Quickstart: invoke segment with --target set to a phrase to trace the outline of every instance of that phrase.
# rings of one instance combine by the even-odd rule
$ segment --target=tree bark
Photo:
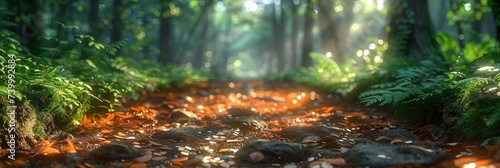
[[[160,22],[159,43],[158,45],[160,50],[160,54],[158,60],[161,64],[166,65],[170,65],[174,64],[174,50],[172,46],[173,36],[173,28],[172,19],[170,15],[168,15],[169,11],[169,7],[168,5],[173,1],[171,0],[160,0],[161,7]]]
[[[349,35],[349,30],[353,20],[353,14],[354,14],[352,9],[355,1],[349,0],[343,0],[342,5],[344,8],[343,17],[340,15],[332,13],[333,9],[332,8],[334,5],[332,0],[322,0],[318,1],[319,5],[319,10],[320,18],[319,16],[320,24],[320,31],[322,39],[322,49],[323,53],[332,52],[334,61],[341,63],[345,60],[344,56],[345,42]]]
[[[195,32],[195,31],[199,26],[202,21],[207,18],[207,13],[214,3],[214,0],[208,0],[202,9],[199,16],[193,24],[188,32],[186,40],[183,40],[180,53],[179,54],[176,58],[175,64],[180,62],[179,59],[183,57],[185,57],[185,53]]]
[[[461,51],[465,47],[465,43],[464,41],[465,39],[465,35],[462,28],[462,23],[459,19],[455,24],[456,24],[457,32],[457,40]],[[450,4],[451,10],[454,14],[455,15],[457,15],[458,8],[458,4],[457,0],[450,0]]]
[[[98,26],[98,10],[99,0],[90,0],[89,3],[89,17],[90,35],[93,36],[94,38],[98,38],[100,36],[100,32]]]
[[[276,60],[276,66],[277,71],[281,71],[284,70],[285,61],[284,56],[284,42],[285,22],[285,16],[283,2],[281,2],[280,7],[280,17],[278,18],[276,10],[277,5],[274,3],[272,3],[272,18],[274,45],[273,49]]]
[[[426,59],[437,56],[437,57],[442,58],[437,41],[434,39],[435,33],[430,19],[427,0],[389,0],[390,21],[389,24],[391,29],[388,36],[389,45],[390,45],[386,53],[386,60],[401,58],[405,59],[409,61]]]
[[[21,36],[21,43],[24,43],[29,50],[30,53],[36,56],[40,55],[42,51],[38,48],[44,46],[42,39],[45,30],[46,22],[43,16],[45,15],[41,1],[34,0],[29,3],[24,3],[24,1],[20,2],[19,6],[20,14],[29,14],[33,15],[32,19],[25,23],[21,23],[20,31],[19,35]]]
[[[312,50],[313,45],[312,42],[312,30],[314,22],[313,13],[313,5],[312,0],[307,0],[307,5],[305,15],[304,34],[304,36],[302,42],[302,57],[301,66],[305,67],[313,65],[312,59],[309,56],[309,54]]]
[[[496,37],[497,41],[500,41],[500,2],[495,0],[488,1],[490,4],[495,22],[496,32]]]
[[[114,0],[113,5],[113,16],[112,23],[113,27],[111,37],[111,41],[113,42],[117,42],[121,40],[122,38],[122,25],[123,21],[121,17],[123,9],[122,8],[122,0]]]
[[[226,25],[226,29],[224,35],[224,43],[222,59],[220,61],[218,65],[218,71],[219,73],[223,73],[227,72],[227,68],[228,60],[230,56],[231,51],[230,42],[232,40],[230,37],[230,35],[232,27],[232,19],[231,14],[229,11],[227,15]]]
[[[291,60],[290,62],[291,68],[295,68],[297,65],[298,56],[297,51],[298,46],[297,42],[298,32],[298,18],[297,13],[298,9],[297,9],[299,4],[295,4],[292,0],[291,4],[292,20],[291,45]],[[301,2],[299,1],[298,1],[299,3]]]
[[[204,54],[205,52],[207,43],[205,42],[200,42],[199,45],[196,50],[195,54],[193,55],[194,59],[193,58],[192,64],[194,68],[201,68],[204,66],[205,60]],[[210,24],[208,12],[206,12],[203,16],[202,25],[204,25],[208,27],[206,27],[202,28],[201,33],[200,31],[199,39],[205,40],[209,40],[208,37],[208,31],[210,27],[208,25]],[[205,8],[210,8],[207,6],[205,6]]]

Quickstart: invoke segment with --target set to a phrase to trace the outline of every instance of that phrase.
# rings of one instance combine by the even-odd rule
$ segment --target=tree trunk
[[[198,46],[194,55],[193,54],[194,58],[192,60],[192,64],[194,68],[201,68],[204,66],[205,60],[204,54],[205,52],[207,43],[205,42],[199,42],[199,46]],[[211,24],[209,23],[209,19],[208,12],[204,14],[203,13],[203,17],[202,24],[200,25],[204,25],[208,27],[203,27],[200,33],[199,38],[199,39],[208,40],[208,31],[210,27],[208,26],[207,25]],[[205,8],[209,8],[208,6]]]
[[[173,36],[173,27],[172,20],[171,16],[168,15],[169,11],[169,4],[172,3],[172,0],[160,0],[161,8],[159,40],[159,44],[160,54],[158,60],[161,64],[166,65],[172,65],[174,62],[174,50],[172,46]]]
[[[309,56],[309,54],[312,50],[313,45],[312,42],[312,30],[314,22],[313,13],[313,5],[312,0],[307,0],[307,5],[305,15],[304,34],[304,36],[302,42],[302,59],[301,66],[305,67],[313,65],[312,59]]]
[[[273,55],[275,56],[276,60],[276,71],[280,71],[284,70],[285,63],[284,56],[284,42],[285,22],[284,9],[283,2],[281,2],[280,7],[280,15],[279,20],[277,15],[276,8],[277,7],[275,3],[272,3],[272,19],[274,44],[273,51],[274,51]]]
[[[488,1],[492,10],[493,16],[495,20],[496,33],[496,37],[497,41],[500,41],[500,1],[494,0],[490,0],[492,1]]]
[[[295,68],[297,66],[298,58],[297,50],[298,46],[297,42],[298,30],[298,18],[297,13],[298,9],[298,4],[295,4],[293,0],[291,3],[292,20],[292,24],[291,41],[291,60],[290,62],[291,68]],[[300,2],[299,0],[298,2]]]
[[[97,39],[99,38],[100,34],[100,32],[98,26],[98,10],[99,0],[90,0],[89,11],[89,21],[90,31],[90,35]]]
[[[179,63],[181,58],[185,57],[185,53],[192,38],[195,33],[195,31],[199,26],[201,22],[207,18],[207,13],[214,3],[214,0],[209,0],[204,6],[201,11],[198,17],[191,27],[189,31],[188,32],[186,40],[183,40],[181,48],[179,55],[175,58],[175,63]]]
[[[434,31],[428,11],[428,0],[390,0],[389,4],[390,18],[389,24],[391,29],[388,36],[390,46],[386,52],[386,60],[401,58],[405,59],[409,61],[426,59],[437,56],[441,58],[441,54],[439,49],[439,45],[435,39]]]
[[[232,19],[230,11],[229,13],[228,11],[226,23],[226,28],[224,36],[224,43],[222,59],[220,61],[218,67],[218,71],[219,73],[223,73],[227,72],[227,68],[228,60],[230,56],[231,50],[230,44],[230,40],[232,40],[230,37],[230,35],[232,27]]]
[[[34,0],[29,3],[23,3],[26,1],[21,1],[19,8],[21,14],[29,14],[33,15],[32,19],[25,23],[21,23],[21,29],[20,34],[21,38],[21,42],[25,44],[28,49],[29,49],[30,53],[36,56],[40,56],[42,50],[39,49],[39,47],[43,47],[43,35],[45,30],[46,20],[44,19],[43,2],[36,0]]]
[[[121,40],[122,38],[122,22],[123,22],[121,17],[123,9],[122,8],[122,0],[114,0],[113,5],[113,17],[112,21],[113,27],[112,31],[111,40],[113,42],[117,42]]]
[[[461,51],[462,50],[463,50],[465,46],[465,41],[464,43],[465,37],[465,35],[462,28],[462,22],[459,20],[457,20],[455,24],[456,24],[457,32],[457,40]],[[458,4],[457,0],[450,0],[450,4],[451,10],[454,14],[455,15],[459,15],[457,14],[458,8]]]

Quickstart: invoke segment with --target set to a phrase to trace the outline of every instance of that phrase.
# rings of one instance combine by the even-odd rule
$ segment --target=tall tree
[[[280,1],[279,19],[278,17],[278,13],[276,10],[277,6],[274,2],[270,5],[272,5],[272,18],[274,45],[273,49],[274,51],[274,55],[276,56],[277,66],[277,70],[279,71],[284,70],[285,62],[285,51],[284,44],[285,38],[284,40],[285,34],[285,21],[286,21],[284,9],[284,2]]]
[[[200,6],[201,10],[200,13],[195,21],[188,31],[187,37],[182,43],[181,50],[179,54],[176,58],[176,63],[181,62],[177,60],[183,57],[184,57],[191,40],[194,35],[196,30],[203,21],[207,22],[208,16],[207,14],[213,6],[214,2],[214,0],[208,0],[203,3],[205,4]],[[206,37],[206,30],[209,28],[202,27],[201,35]],[[205,24],[203,25],[208,25],[206,24]],[[200,45],[205,45],[203,44],[202,44]]]
[[[122,40],[122,32],[123,22],[122,15],[123,13],[122,0],[114,0],[113,5],[113,17],[112,22],[113,28],[111,34],[111,42],[117,42],[121,40]]]
[[[42,1],[37,0],[33,0],[29,3],[26,3],[26,1],[20,1],[19,6],[20,14],[27,14],[33,17],[26,17],[25,20],[21,21],[20,24],[21,25],[19,33],[21,37],[21,42],[25,44],[32,54],[38,56],[41,52],[40,47],[44,47],[43,43],[42,38],[45,31],[46,21],[44,17],[45,14],[43,9],[45,5]],[[22,18],[24,17],[19,16]]]
[[[492,1],[488,1],[492,10],[493,16],[495,20],[496,33],[496,37],[497,41],[500,41],[500,2],[496,0],[490,0]]]
[[[99,0],[90,0],[89,3],[89,16],[88,14],[89,19],[90,35],[96,38],[99,37],[100,33],[98,26],[98,13]]]
[[[462,25],[462,21],[458,20],[456,20],[456,23],[455,23],[458,35],[457,38],[458,43],[461,50],[465,47],[465,42],[464,40],[465,36],[464,31]],[[458,4],[457,0],[452,0],[448,1],[450,2],[451,11],[455,14],[453,15],[458,15]]]
[[[207,43],[205,42],[198,42],[199,44],[194,55],[193,63],[193,67],[196,68],[200,68],[204,66],[205,60],[204,54],[206,50],[207,46]],[[210,13],[209,9],[211,9],[211,4],[208,4],[204,6],[204,11],[208,11],[207,12],[203,12],[204,14],[202,15],[203,17],[201,24],[209,27],[203,27],[199,35],[199,39],[208,40],[208,32],[210,28],[208,25],[210,25]]]
[[[313,4],[312,0],[307,0],[305,16],[304,31],[304,36],[302,42],[302,62],[301,66],[306,67],[306,66],[310,66],[313,64],[312,60],[309,56],[309,53],[313,50],[312,31],[314,22],[313,11],[314,4]]]
[[[290,1],[291,7],[292,22],[291,39],[291,59],[290,63],[292,68],[296,66],[297,66],[298,58],[297,50],[298,46],[297,42],[298,32],[298,13],[297,15],[298,10],[298,6],[300,2],[301,1],[297,1],[293,0],[295,1]]]
[[[230,34],[232,29],[232,23],[233,25],[232,18],[232,12],[231,12],[228,10],[227,9],[226,22],[224,36],[223,54],[221,59],[218,65],[218,72],[221,73],[225,73],[227,70],[228,59],[229,59],[231,52],[230,41],[231,43],[232,38],[230,38]]]
[[[389,47],[386,53],[386,59],[402,58],[408,60],[420,60],[436,56],[440,57],[441,55],[437,41],[435,39],[435,33],[430,19],[427,0],[389,0],[390,23],[389,21],[390,31],[388,35]]]
[[[335,61],[340,62],[344,61],[344,56],[345,42],[349,35],[349,29],[352,23],[354,14],[353,11],[354,1],[350,0],[343,0],[341,4],[334,4],[332,0],[322,0],[318,2],[319,11],[320,31],[322,39],[322,49],[323,53],[329,52],[333,53]],[[334,13],[333,7],[338,5],[342,5],[343,9],[343,13]]]
[[[172,45],[173,39],[173,30],[172,17],[170,13],[170,4],[173,3],[173,0],[160,0],[161,7],[160,14],[160,21],[159,40],[159,44],[160,54],[158,59],[160,63],[165,64],[163,65],[173,64],[174,62],[174,53]]]

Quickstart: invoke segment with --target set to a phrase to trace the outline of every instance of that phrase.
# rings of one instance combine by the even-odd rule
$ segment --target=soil
[[[218,81],[201,83],[153,93],[144,92],[141,100],[137,101],[128,100],[121,110],[93,115],[89,113],[77,124],[78,128],[72,132],[41,142],[30,148],[16,150],[16,160],[7,159],[9,153],[4,148],[0,156],[5,159],[0,163],[0,167],[177,167],[367,167],[458,167],[471,165],[480,166],[490,165],[500,167],[500,144],[495,142],[485,145],[455,142],[446,137],[446,141],[435,135],[443,135],[444,130],[434,125],[425,125],[409,129],[400,126],[394,117],[385,112],[344,101],[341,96],[322,92],[302,85],[289,82],[247,81]]]

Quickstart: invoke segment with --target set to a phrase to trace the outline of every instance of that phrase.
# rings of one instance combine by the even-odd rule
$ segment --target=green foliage
[[[33,132],[39,135],[44,135],[46,121],[56,121],[59,127],[66,130],[73,128],[73,122],[81,119],[85,113],[92,109],[96,112],[104,110],[113,111],[120,103],[120,98],[125,97],[137,99],[141,90],[146,89],[150,91],[169,87],[173,85],[189,83],[202,80],[208,80],[209,72],[175,67],[164,67],[149,61],[137,61],[116,55],[118,50],[125,45],[126,41],[122,41],[112,44],[105,44],[97,42],[91,35],[77,35],[73,38],[68,38],[63,35],[45,39],[56,43],[53,47],[41,47],[42,51],[40,55],[36,56],[22,50],[23,46],[15,39],[13,34],[7,31],[1,31],[0,55],[16,54],[16,86],[14,96],[18,99],[15,103],[29,102],[22,105],[37,112],[33,116],[38,124],[22,130],[29,132]],[[1,57],[2,67],[0,82],[7,83],[6,58]],[[0,86],[0,94],[3,103],[8,91],[8,87]],[[60,24],[62,28],[68,31],[78,29],[78,26],[68,26]],[[2,113],[3,122],[9,121]]]
[[[275,74],[269,77],[270,80],[283,79],[294,81],[299,83],[303,83],[323,89],[323,90],[342,94],[344,96],[352,94],[353,90],[360,85],[364,85],[363,82],[371,80],[374,75],[380,75],[384,73],[377,67],[384,61],[382,55],[387,48],[387,44],[382,39],[372,39],[373,42],[366,47],[366,49],[361,49],[357,51],[357,57],[354,57],[346,61],[342,64],[337,63],[332,58],[336,56],[330,53],[324,54],[314,52],[309,55],[316,64],[310,67],[304,67],[294,70]]]
[[[317,64],[313,66],[309,67],[303,67],[298,69],[294,71],[282,72],[270,77],[270,79],[282,79],[291,80],[300,83],[304,83],[321,88],[321,89],[328,90],[332,89],[332,87],[338,92],[342,93],[346,93],[348,89],[348,85],[354,81],[355,74],[351,73],[344,70],[332,59],[322,54],[318,53],[311,53],[310,56]]]
[[[468,63],[461,64],[463,68],[459,71],[448,71],[452,65],[434,63],[431,61],[421,61],[419,65],[407,67],[396,71],[393,79],[383,83],[372,85],[372,89],[366,91],[360,95],[361,103],[368,105],[392,105],[396,116],[400,118],[416,122],[430,122],[442,120],[452,125],[458,125],[468,137],[483,137],[499,135],[500,119],[500,82],[499,78],[500,72],[500,67],[498,53],[490,50],[490,52]]]
[[[444,32],[438,32],[436,40],[440,44],[444,60],[450,62],[454,62],[458,63],[454,66],[458,68],[465,63],[469,63],[474,61],[491,52],[491,51],[495,46],[495,40],[490,38],[488,35],[482,35],[481,41],[477,42],[470,42],[466,43],[462,53],[457,41],[451,37],[448,33]]]
[[[493,0],[482,0],[478,1],[466,0],[457,0],[457,2],[456,7],[459,8],[455,11],[449,11],[446,16],[447,19],[450,25],[452,25],[458,23],[471,22],[475,20],[481,20],[483,14],[491,11],[490,7],[488,5],[489,1],[495,1]]]
[[[71,121],[80,119],[83,114],[90,106],[88,103],[89,99],[93,96],[91,87],[68,73],[60,66],[50,66],[36,61],[28,57],[28,54],[23,51],[21,45],[14,39],[12,34],[4,31],[0,33],[0,36],[7,37],[0,41],[0,48],[9,49],[0,51],[0,55],[14,54],[16,58],[8,58],[15,61],[15,69],[14,88],[16,100],[16,105],[34,105],[34,109],[39,112],[36,118],[40,123],[44,123],[49,116],[53,116],[55,120],[59,123],[62,128],[71,128]],[[7,83],[7,70],[6,72],[7,61],[2,56],[2,73],[0,77],[0,82]],[[2,99],[7,97],[8,92],[6,87],[2,87],[0,93]],[[33,102],[29,104],[21,103],[25,101]],[[42,132],[38,129],[37,133]]]

